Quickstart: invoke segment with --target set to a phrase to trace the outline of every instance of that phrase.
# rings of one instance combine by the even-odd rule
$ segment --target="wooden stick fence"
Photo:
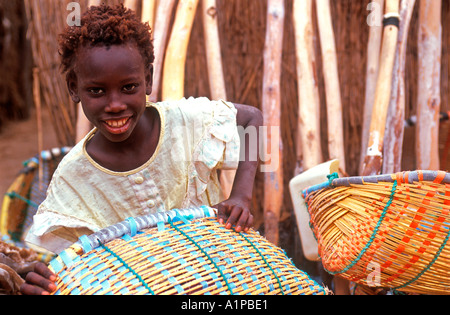
[[[407,88],[402,92],[402,85],[412,85],[405,76],[408,69],[406,48],[410,22],[418,19],[413,14],[414,7],[421,14],[421,33],[431,30],[430,36],[438,36],[440,5],[436,0],[422,0],[420,8],[411,0],[378,0],[388,17],[395,18],[398,13],[403,33],[394,24],[374,29],[366,49],[375,55],[367,57],[366,111],[374,114],[361,120],[354,130],[367,130],[365,136],[350,134],[348,127],[348,117],[342,115],[351,106],[363,107],[364,99],[357,105],[351,105],[353,94],[364,94],[364,91],[356,91],[341,79],[346,74],[340,58],[344,52],[338,38],[341,33],[330,21],[331,17],[344,21],[345,17],[336,15],[336,8],[345,8],[345,3],[323,0],[287,1],[282,4],[275,0],[257,2],[229,0],[162,0],[145,0],[141,1],[127,1],[126,5],[140,11],[143,20],[154,26],[153,32],[155,53],[153,93],[148,100],[175,99],[190,95],[187,88],[198,83],[198,76],[207,74],[187,72],[190,58],[199,58],[190,54],[189,43],[205,42],[205,60],[208,68],[209,95],[213,98],[223,98],[237,102],[247,102],[262,109],[268,125],[281,127],[280,137],[275,141],[295,145],[294,157],[287,156],[287,146],[280,148],[278,171],[259,177],[263,183],[257,193],[255,206],[264,208],[266,231],[272,241],[278,242],[278,224],[290,203],[283,187],[295,173],[290,159],[296,159],[300,169],[307,169],[331,157],[338,157],[342,163],[341,170],[364,175],[382,172],[383,148],[387,149],[386,160],[395,147],[400,148],[400,143],[390,144],[385,138],[392,138],[392,132],[401,132],[399,114],[411,112]],[[39,71],[43,104],[51,113],[61,143],[66,145],[74,142],[78,104],[72,104],[67,94],[64,80],[59,75],[56,38],[49,30],[57,32],[63,27],[67,14],[66,1],[26,0],[33,26],[31,30],[35,63]],[[417,156],[438,156],[435,144],[430,148],[424,147],[425,141],[420,139],[426,130],[437,126],[434,115],[439,103],[435,90],[426,92],[422,85],[418,84],[418,102],[422,109],[418,112],[417,137],[419,142]],[[287,99],[280,77],[287,74],[292,68],[295,93]],[[359,150],[359,146],[369,148],[361,153],[366,166],[359,168],[360,161],[349,159],[349,150]],[[438,72],[439,62],[433,62],[431,75],[419,70],[433,82],[433,86],[439,88]],[[438,60],[439,49],[426,48],[426,43],[421,43],[420,54]],[[396,118],[397,129],[385,133],[386,119]],[[290,53],[285,47],[291,47],[296,61],[295,68],[286,64]],[[298,133],[289,132],[294,126],[287,124],[283,111],[288,112]],[[203,28],[204,39],[190,36],[199,26]],[[361,35],[370,29],[363,22],[354,32]],[[395,169],[400,167],[401,150],[395,150]],[[202,10],[203,23],[194,23],[198,7]],[[234,63],[251,55],[252,60],[244,66]],[[99,0],[81,1],[82,10]],[[398,104],[397,114],[388,114],[391,104]],[[436,162],[427,165],[421,162],[422,167],[435,168]],[[245,16],[254,15],[250,18],[231,16],[229,12]],[[370,1],[364,1],[362,12],[371,13],[365,9]],[[377,78],[375,88],[371,88],[373,80]],[[328,134],[324,133],[324,123],[328,128]],[[291,26],[294,36],[288,37]],[[438,138],[434,129],[432,139]],[[425,161],[427,157],[419,157],[419,161]],[[290,100],[283,104],[280,98]],[[432,65],[424,64],[421,69]]]

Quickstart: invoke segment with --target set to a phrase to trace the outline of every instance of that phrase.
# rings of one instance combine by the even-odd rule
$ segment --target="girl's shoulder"
[[[197,98],[191,97],[186,99],[186,98],[176,101],[164,101],[156,103],[151,103],[147,106],[152,106],[157,108],[166,116],[169,121],[172,120],[178,121],[180,119],[189,121],[208,120],[222,117],[228,117],[231,119],[235,118],[237,111],[233,103],[220,100],[210,100],[206,97],[201,97]]]

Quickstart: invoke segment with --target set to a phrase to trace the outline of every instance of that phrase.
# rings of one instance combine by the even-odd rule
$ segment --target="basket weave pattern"
[[[357,181],[347,180],[344,185],[342,179],[334,180],[329,188],[307,191],[306,200],[311,217],[311,225],[319,244],[319,252],[324,266],[330,274],[338,274],[351,281],[365,285],[383,287],[406,292],[431,294],[450,294],[450,246],[449,242],[450,232],[450,186],[447,182],[449,174],[442,172],[427,173],[418,171],[413,173],[406,172],[392,175],[390,179],[382,178],[365,180],[359,177]]]
[[[133,236],[127,235],[84,253],[82,249],[74,245],[59,256],[51,265],[58,275],[57,290],[56,294],[62,295],[75,294],[116,294],[125,295],[162,294],[166,295],[173,294],[227,294],[316,294],[321,295],[329,292],[309,278],[308,275],[297,269],[286,256],[283,250],[271,244],[254,231],[244,234],[225,229],[212,218],[201,219],[189,222],[175,218],[173,222],[140,232]]]

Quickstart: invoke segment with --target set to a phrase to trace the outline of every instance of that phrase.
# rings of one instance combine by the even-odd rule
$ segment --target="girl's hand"
[[[41,263],[36,264],[34,272],[28,273],[26,277],[26,282],[22,285],[20,289],[23,295],[49,295],[56,290],[56,284],[55,286],[56,277],[45,264]]]
[[[245,138],[245,133],[240,133],[241,141],[241,150],[244,154],[244,159],[240,160],[233,183],[233,187],[229,199],[222,202],[215,206],[218,211],[218,220],[220,224],[225,224],[226,229],[231,229],[234,224],[236,232],[247,232],[253,225],[253,216],[250,210],[251,207],[253,186],[258,163],[258,159],[253,158],[259,153],[259,140],[254,143],[250,144]],[[255,107],[239,104],[234,104],[237,110],[236,121],[237,125],[245,128],[251,128],[256,131],[258,140],[259,138],[259,130],[263,123],[263,117],[261,111]]]
[[[235,231],[240,232],[242,231],[247,232],[253,225],[253,216],[250,210],[250,203],[240,199],[235,198],[231,198],[214,206],[218,211],[218,222],[225,225],[225,228],[230,229],[235,225]]]

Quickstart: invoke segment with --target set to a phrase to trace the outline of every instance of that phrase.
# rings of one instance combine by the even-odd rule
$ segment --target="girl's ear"
[[[146,82],[146,95],[151,95],[152,91],[153,79],[153,65],[151,64],[148,69],[147,69],[145,78]]]
[[[72,71],[69,72],[66,77],[66,82],[69,92],[71,98],[74,103],[78,103],[81,101],[78,95],[78,90],[77,79],[75,74],[72,69]]]

